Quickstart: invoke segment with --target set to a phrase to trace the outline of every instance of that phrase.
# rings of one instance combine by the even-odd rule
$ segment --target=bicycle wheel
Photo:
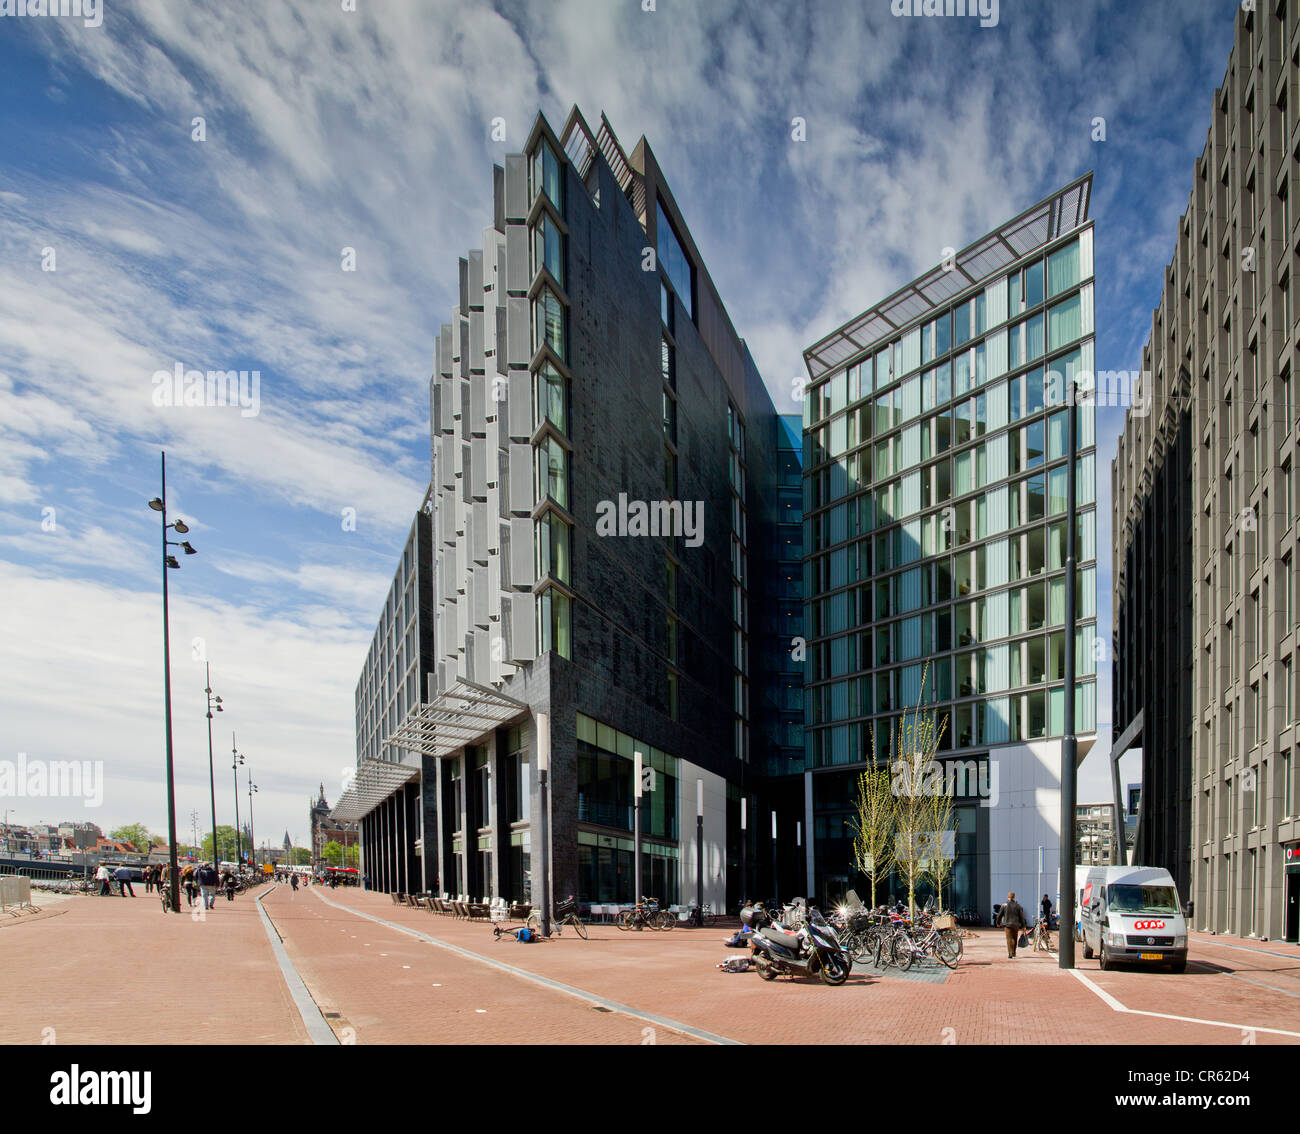
[[[577,915],[572,915],[568,920],[580,938],[586,940],[588,936],[587,931],[587,927]]]
[[[657,929],[666,931],[673,929],[676,923],[676,916],[666,910],[656,915]]]
[[[630,911],[620,911],[616,917],[616,925],[619,930],[626,931],[631,930],[636,916]]]
[[[950,969],[956,969],[960,957],[960,951],[955,941],[950,937],[944,934],[940,934],[936,943],[935,952],[940,961]]]
[[[912,939],[904,934],[900,934],[893,937],[890,944],[890,962],[904,972],[911,968],[916,958],[916,947]]]

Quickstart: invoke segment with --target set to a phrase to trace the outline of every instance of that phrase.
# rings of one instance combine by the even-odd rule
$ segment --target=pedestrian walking
[[[219,880],[216,872],[211,863],[204,862],[196,873],[204,908],[205,910],[214,908],[215,903],[216,889]]]
[[[1015,959],[1019,935],[1026,929],[1027,923],[1024,910],[1016,900],[1014,892],[1009,892],[1006,903],[1002,906],[999,916],[999,922],[1005,930],[1008,955],[1009,959]]]
[[[236,885],[235,877],[231,871],[227,868],[222,877],[222,881],[228,901],[233,901]]]
[[[131,898],[135,896],[133,888],[131,884],[131,872],[129,868],[125,866],[119,866],[114,873],[114,878],[119,882],[119,891],[121,896],[126,897],[129,890]]]
[[[106,865],[102,863],[98,867],[95,876],[96,880],[100,883],[100,896],[106,896],[111,894],[110,873]]]
[[[186,866],[181,873],[181,880],[186,893],[187,902],[187,906],[192,907],[198,890],[195,867],[191,864]]]
[[[291,880],[291,885],[292,891],[296,893],[299,887],[299,882],[297,874],[293,874]]]

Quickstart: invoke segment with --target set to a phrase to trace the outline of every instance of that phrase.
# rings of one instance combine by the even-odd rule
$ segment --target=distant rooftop
[[[815,381],[882,340],[892,337],[917,320],[922,320],[958,294],[989,279],[1008,264],[1087,222],[1093,174],[1089,172],[957,253],[952,269],[937,266],[807,349],[803,356],[811,379]]]

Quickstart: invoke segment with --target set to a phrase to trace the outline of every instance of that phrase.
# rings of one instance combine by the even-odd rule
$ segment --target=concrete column
[[[492,856],[491,878],[484,883],[488,886],[487,892],[493,899],[501,896],[504,891],[503,885],[504,869],[503,856],[509,853],[509,824],[505,822],[504,777],[502,770],[503,748],[500,730],[494,729],[490,735],[489,744],[489,817],[492,834]]]

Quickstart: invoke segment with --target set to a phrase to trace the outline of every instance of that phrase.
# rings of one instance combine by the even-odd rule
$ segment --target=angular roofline
[[[803,357],[811,380],[816,381],[887,338],[922,320],[962,292],[989,279],[1007,265],[1088,222],[1093,172],[1089,171],[956,253],[950,269],[938,264],[806,349]]]

